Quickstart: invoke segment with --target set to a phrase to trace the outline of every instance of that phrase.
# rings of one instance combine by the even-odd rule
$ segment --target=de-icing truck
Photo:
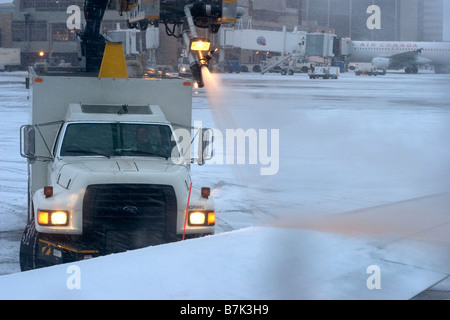
[[[99,45],[99,35],[86,32],[80,36],[84,49],[90,46],[104,48],[100,65],[92,47],[84,51],[87,72],[70,71],[53,73],[45,66],[30,67],[29,78],[32,106],[32,124],[21,127],[21,154],[28,159],[29,176],[28,191],[28,221],[21,240],[20,263],[22,271],[57,264],[64,263],[196,237],[214,234],[215,208],[209,189],[192,183],[190,173],[191,162],[190,141],[195,134],[199,136],[198,156],[195,162],[202,165],[211,151],[212,138],[208,129],[192,128],[192,95],[193,81],[180,78],[128,78],[121,45],[107,43]],[[186,20],[192,22],[197,18],[190,15],[193,5],[199,4],[194,11],[198,18],[203,15],[215,22],[221,21],[222,10],[212,16],[211,10],[199,10],[204,4],[219,5],[221,1],[188,0],[182,10],[173,10],[175,15],[187,14]],[[191,65],[200,68],[208,63],[208,52],[191,52]],[[194,23],[189,23],[189,29],[184,31],[184,37],[192,42]],[[167,1],[161,13],[168,14]],[[94,6],[97,13],[98,6],[85,5],[85,11]],[[237,3],[228,1],[223,6]]]

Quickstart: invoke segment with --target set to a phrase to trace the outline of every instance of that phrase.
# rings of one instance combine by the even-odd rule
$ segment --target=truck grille
[[[168,242],[176,241],[177,202],[175,192],[172,186],[143,184],[103,184],[101,185],[91,185],[87,187],[83,203],[83,237],[95,242],[99,248],[106,253],[120,252]]]

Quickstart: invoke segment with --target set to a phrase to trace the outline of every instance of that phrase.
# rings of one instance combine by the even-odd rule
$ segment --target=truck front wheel
[[[20,267],[21,271],[25,271],[29,270],[34,269],[34,261],[36,249],[37,239],[37,232],[35,228],[35,223],[34,219],[29,220],[23,233],[20,244]]]
[[[27,224],[22,236],[20,244],[20,254],[19,252],[20,259],[20,267],[21,271],[26,271],[39,268],[46,266],[47,265],[38,259],[38,242],[39,234],[36,230],[35,225],[35,220],[31,219]]]

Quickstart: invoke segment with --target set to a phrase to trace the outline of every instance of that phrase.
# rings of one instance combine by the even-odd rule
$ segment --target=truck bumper
[[[51,240],[42,239],[38,239],[37,247],[37,254],[39,260],[45,262],[46,265],[53,265],[78,261],[92,258],[100,256],[101,254],[100,250],[95,249],[85,245],[79,244],[67,244],[62,242]]]
[[[48,266],[73,262],[85,260],[114,253],[124,252],[128,250],[118,250],[112,253],[110,249],[100,248],[94,243],[86,241],[84,242],[53,239],[51,236],[47,238],[40,235],[37,240],[37,248],[36,252],[38,260],[41,262],[42,266]],[[214,233],[208,234],[186,234],[185,238],[186,240],[211,235]],[[167,242],[182,241],[182,235],[181,234]]]

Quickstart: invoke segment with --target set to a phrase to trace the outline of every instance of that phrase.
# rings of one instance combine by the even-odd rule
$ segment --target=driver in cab
[[[132,149],[135,151],[139,152],[152,154],[153,153],[158,152],[160,139],[158,138],[159,134],[159,131],[157,127],[149,126],[141,126],[136,129],[135,140],[136,138],[135,144]]]

